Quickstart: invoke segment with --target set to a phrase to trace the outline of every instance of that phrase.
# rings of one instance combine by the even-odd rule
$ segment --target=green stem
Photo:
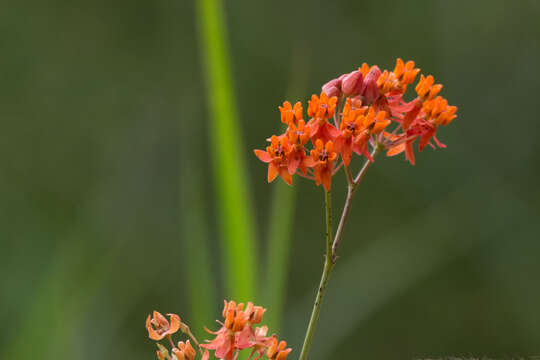
[[[371,164],[370,160],[366,160],[366,162],[352,183],[349,180],[347,195],[337,231],[334,238],[332,236],[332,220],[331,197],[330,192],[326,192],[325,200],[326,208],[326,249],[325,262],[322,275],[314,305],[306,333],[299,360],[306,360],[308,355],[316,325],[318,320],[323,298],[325,293],[330,275],[335,265],[337,258],[337,249],[343,233],[343,230],[349,214],[354,194],[360,182]],[[382,149],[381,145],[377,144],[370,155],[374,158]],[[346,166],[346,171],[350,170]]]
[[[334,266],[332,259],[332,220],[331,197],[330,191],[325,192],[326,223],[326,249],[325,262],[323,271],[314,305],[307,330],[304,342],[302,348],[299,360],[303,360],[307,359],[308,354],[312,339],[318,320],[323,298],[327,287],[328,280]]]

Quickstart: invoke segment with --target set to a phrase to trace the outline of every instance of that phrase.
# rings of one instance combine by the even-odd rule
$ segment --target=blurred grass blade
[[[291,187],[280,181],[276,183],[274,193],[270,218],[270,223],[268,239],[268,253],[265,273],[266,277],[264,293],[264,299],[265,305],[270,309],[265,318],[267,324],[272,331],[277,331],[280,327],[286,288],[286,284],[290,247],[290,243],[293,227],[293,222],[296,194],[295,188]]]
[[[209,126],[211,153],[214,163],[214,177],[220,220],[224,259],[226,296],[231,297],[238,301],[252,300],[254,295],[255,264],[254,219],[250,204],[246,167],[244,163],[243,143],[235,105],[226,38],[226,31],[221,1],[217,0],[197,0],[197,18],[206,79],[207,96],[210,109],[210,119]]]

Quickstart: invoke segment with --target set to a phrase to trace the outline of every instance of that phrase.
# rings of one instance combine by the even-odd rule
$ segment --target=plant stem
[[[365,175],[366,172],[372,163],[372,162],[367,159],[362,168],[354,180],[352,184],[349,182],[347,196],[345,202],[344,208],[341,217],[332,246],[332,260],[335,265],[337,258],[337,249],[339,245],[342,235],[347,218],[349,214],[352,203],[352,199],[357,188],[360,182]],[[380,145],[376,144],[378,145],[372,150],[371,157],[373,158],[379,153],[381,149]]]
[[[336,235],[332,244],[331,251],[332,256],[331,259],[333,264],[335,264],[337,257],[337,248],[339,245],[340,240],[343,232],[344,226],[348,217],[352,203],[352,199],[356,190],[356,184],[349,184],[346,198],[344,207],[336,233]]]
[[[312,312],[304,341],[299,359],[300,360],[306,360],[307,358],[312,339],[318,319],[324,294],[326,290],[327,285],[330,274],[334,266],[331,253],[332,247],[332,220],[331,197],[330,191],[325,192],[326,223],[326,245],[327,251],[326,251],[324,267],[317,294]]]
[[[331,197],[330,191],[325,193],[326,216],[326,251],[324,267],[311,316],[306,333],[299,360],[306,360],[307,358],[312,339],[319,316],[323,298],[326,290],[328,281],[337,259],[337,251],[352,203],[352,199],[359,184],[372,162],[367,160],[353,182],[348,181],[348,189],[344,207],[334,239],[332,236],[332,220]],[[378,143],[371,153],[373,159],[383,148]],[[345,167],[347,172],[349,167]]]

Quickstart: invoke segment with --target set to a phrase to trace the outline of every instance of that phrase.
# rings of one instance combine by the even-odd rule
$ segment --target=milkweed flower
[[[179,316],[175,314],[166,314],[170,317],[170,321],[160,313],[156,311],[154,311],[152,316],[148,315],[146,322],[146,327],[148,331],[149,337],[153,340],[162,340],[165,336],[174,334],[179,330],[181,325],[181,321]]]
[[[255,306],[250,301],[245,308],[243,303],[236,304],[233,300],[229,302],[225,301],[223,312],[224,321],[221,328],[215,332],[206,329],[206,331],[217,336],[207,344],[200,345],[209,350],[215,350],[215,356],[220,359],[232,360],[236,351],[239,351],[254,346],[254,341],[255,333],[252,327],[253,324],[259,324],[266,309],[260,306]]]
[[[310,130],[310,137],[313,139],[321,139],[325,142],[335,139],[339,134],[338,130],[327,121],[334,116],[334,115],[338,98],[335,96],[329,98],[326,93],[322,92],[320,98],[314,94],[309,102],[307,111],[308,115],[311,119],[308,123]]]
[[[268,182],[272,182],[279,174],[287,184],[292,185],[292,174],[289,173],[289,159],[288,155],[291,151],[287,136],[279,138],[275,135],[270,138],[271,144],[266,149],[266,151],[256,149],[254,151],[257,157],[262,161],[268,164],[268,172],[267,176]]]
[[[302,106],[300,102],[296,102],[293,108],[290,102],[286,101],[279,108],[281,115],[281,121],[285,124],[289,126],[296,123],[300,120],[302,120],[303,114],[302,116],[303,111]]]
[[[315,141],[315,148],[311,151],[309,160],[307,162],[307,166],[313,168],[315,179],[317,186],[322,184],[326,191],[329,191],[331,186],[331,178],[333,174],[334,167],[334,162],[337,157],[337,153],[333,151],[333,142],[329,141],[325,143],[320,139]]]
[[[437,83],[432,75],[421,74],[414,61],[398,58],[392,70],[381,70],[378,66],[365,63],[352,72],[343,74],[325,83],[322,87],[320,95],[313,94],[308,102],[306,121],[303,117],[302,103],[298,102],[293,105],[286,100],[279,108],[282,122],[288,125],[284,134],[271,137],[271,145],[264,150],[254,150],[257,157],[268,165],[268,182],[272,182],[279,174],[287,184],[292,184],[292,176],[296,174],[315,181],[317,185],[322,185],[328,192],[331,184],[331,178],[342,165],[348,168],[355,154],[373,162],[372,154],[386,148],[388,157],[405,153],[405,159],[415,165],[414,143],[418,140],[418,150],[421,151],[428,145],[442,148],[447,147],[436,137],[439,126],[447,126],[456,118],[457,107],[449,105],[447,100],[439,95],[443,86]],[[415,97],[409,101],[405,100],[407,88],[413,83],[420,73],[420,77],[414,89]],[[328,145],[336,156],[331,155],[326,161],[321,159]],[[313,150],[309,150],[309,142],[313,146]],[[349,181],[353,178],[348,174]]]

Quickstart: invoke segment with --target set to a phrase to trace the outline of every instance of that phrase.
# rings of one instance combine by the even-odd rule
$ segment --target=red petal
[[[300,156],[296,156],[292,158],[289,158],[288,165],[288,173],[292,175],[296,173],[296,171],[300,165],[301,161],[301,157]]]

